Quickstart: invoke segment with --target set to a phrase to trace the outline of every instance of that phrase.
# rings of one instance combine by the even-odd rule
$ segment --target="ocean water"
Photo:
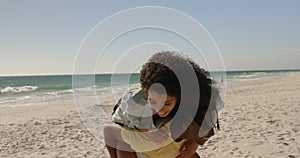
[[[139,88],[139,74],[99,74],[95,75],[78,75],[74,76],[70,75],[32,76],[16,76],[0,77],[0,108],[4,108],[37,104],[47,104],[55,102],[73,101],[73,94],[75,91],[82,95],[92,95],[101,96],[101,98],[105,98],[107,96],[116,95],[121,96],[123,92],[129,89],[134,91],[134,90]],[[225,73],[223,72],[213,72],[212,76],[218,83],[225,82],[239,82],[251,80],[258,80],[264,78],[287,74],[288,73],[300,72],[300,70],[269,70],[265,71],[229,71]]]

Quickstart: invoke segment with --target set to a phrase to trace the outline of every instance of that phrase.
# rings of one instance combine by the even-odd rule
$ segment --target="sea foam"
[[[1,90],[1,93],[14,93],[27,92],[34,91],[38,89],[38,87],[36,86],[28,86],[12,87],[9,86]]]

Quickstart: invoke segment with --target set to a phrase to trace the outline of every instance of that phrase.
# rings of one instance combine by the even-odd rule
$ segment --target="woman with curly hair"
[[[109,125],[104,128],[104,132],[105,142],[111,158],[124,157],[128,158],[133,157],[137,157],[136,152],[141,153],[147,157],[200,157],[196,152],[198,145],[203,145],[208,138],[214,134],[214,125],[218,123],[216,110],[212,110],[209,107],[211,99],[216,100],[217,95],[213,95],[215,90],[212,86],[212,82],[207,71],[201,68],[189,58],[184,57],[178,53],[174,52],[161,52],[153,55],[143,67],[140,73],[140,77],[141,89],[133,94],[127,94],[123,96],[115,107],[112,117],[113,121],[119,125]],[[178,74],[185,74],[190,68],[195,75],[199,88],[200,97],[196,108],[190,108],[194,111],[195,117],[189,114],[193,111],[186,110],[178,121],[173,120],[179,109],[179,105],[189,109],[189,105],[181,105],[182,95],[181,96],[182,88],[179,79]],[[195,88],[195,85],[190,85],[190,89]],[[210,119],[205,119],[208,113]],[[214,100],[213,105],[218,104]],[[199,134],[202,133],[199,138]]]

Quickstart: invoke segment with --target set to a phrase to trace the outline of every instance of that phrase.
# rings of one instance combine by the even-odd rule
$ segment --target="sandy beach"
[[[220,118],[221,130],[216,133],[204,146],[199,147],[197,151],[202,158],[211,157],[231,158],[234,157],[290,157],[288,158],[300,157],[300,73],[295,73],[276,77],[228,84],[225,102],[225,107],[220,114]],[[95,138],[85,127],[82,123],[76,110],[74,102],[64,102],[64,103],[53,105],[39,105],[0,109],[0,157],[99,157],[104,158],[109,156],[103,143]],[[100,108],[102,107],[106,113],[110,113],[114,102],[113,100],[105,105],[94,105]]]

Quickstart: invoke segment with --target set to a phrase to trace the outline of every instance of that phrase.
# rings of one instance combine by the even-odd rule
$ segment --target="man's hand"
[[[195,155],[196,153],[197,147],[198,149],[198,144],[192,140],[189,140],[185,142],[181,147],[179,151],[180,152],[179,155],[178,154],[176,158],[188,158],[195,157],[193,156],[200,157]]]

